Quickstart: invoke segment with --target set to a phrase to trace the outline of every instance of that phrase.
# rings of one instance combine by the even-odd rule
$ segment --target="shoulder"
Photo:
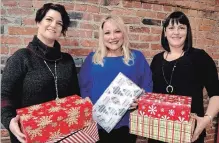
[[[31,53],[29,49],[27,48],[23,48],[18,50],[17,50],[14,54],[9,57],[9,60],[16,60],[14,61],[22,60],[23,58],[23,60],[27,59],[30,55]]]
[[[194,59],[201,60],[211,59],[211,58],[205,50],[196,48],[191,48],[189,52],[189,55],[193,57]]]
[[[165,51],[163,51],[153,56],[153,60],[156,60],[164,58],[163,57],[163,55]]]
[[[131,49],[131,53],[134,58],[145,58],[145,57],[141,51],[137,50]]]

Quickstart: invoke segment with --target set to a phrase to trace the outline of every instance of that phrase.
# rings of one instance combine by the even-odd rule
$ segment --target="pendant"
[[[172,85],[168,85],[166,88],[167,93],[172,93],[173,91],[173,86]]]

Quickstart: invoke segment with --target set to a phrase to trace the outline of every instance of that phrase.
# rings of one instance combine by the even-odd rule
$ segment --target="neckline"
[[[164,58],[165,50],[162,55],[162,59],[166,62],[170,63],[175,62],[178,60],[182,59],[184,57],[185,53],[185,51],[183,55],[176,59],[170,61],[166,60],[165,56]]]

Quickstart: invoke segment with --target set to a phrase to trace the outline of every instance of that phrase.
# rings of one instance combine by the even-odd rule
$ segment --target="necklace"
[[[55,73],[52,72],[52,71],[45,60],[44,61],[44,62],[51,73],[54,79],[55,84],[56,96],[56,100],[58,100],[59,99],[58,92],[57,77],[57,73],[56,60],[55,63]]]
[[[165,76],[164,69],[164,63],[163,61],[162,69],[162,73],[165,81],[167,85],[166,90],[167,93],[172,93],[174,90],[173,86],[171,85],[172,81],[173,74],[176,67],[176,65],[180,57],[183,55],[184,51],[183,51],[180,56],[176,61],[174,64],[170,77],[169,84]],[[166,60],[169,53],[168,52],[165,58],[165,60]]]

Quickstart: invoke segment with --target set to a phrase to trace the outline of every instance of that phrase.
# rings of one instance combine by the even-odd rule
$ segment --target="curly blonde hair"
[[[130,65],[129,62],[130,60],[133,61],[133,57],[129,48],[130,42],[129,44],[129,39],[127,31],[125,27],[125,25],[123,21],[120,17],[116,16],[109,15],[111,16],[108,16],[103,19],[99,28],[99,46],[96,50],[94,54],[93,59],[92,58],[93,63],[101,65],[102,67],[104,66],[104,62],[103,60],[107,55],[107,48],[104,44],[103,39],[104,34],[103,29],[103,25],[104,27],[105,22],[110,21],[116,23],[116,24],[123,34],[124,38],[124,41],[122,47],[123,56],[124,56],[123,60],[126,65]]]

